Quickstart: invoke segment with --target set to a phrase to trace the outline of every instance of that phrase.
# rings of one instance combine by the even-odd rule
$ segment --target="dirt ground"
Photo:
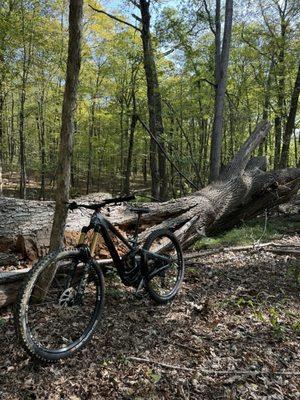
[[[102,326],[87,348],[72,358],[50,365],[35,365],[17,344],[10,310],[2,310],[0,322],[0,399],[84,399],[241,399],[300,399],[300,326],[299,277],[296,272],[296,261],[288,257],[277,256],[264,252],[256,253],[242,252],[223,254],[209,257],[187,268],[185,282],[180,294],[173,303],[166,306],[155,306],[146,296],[140,299],[136,298],[133,291],[124,288],[116,278],[107,277],[106,306]],[[131,356],[149,360],[132,360]]]

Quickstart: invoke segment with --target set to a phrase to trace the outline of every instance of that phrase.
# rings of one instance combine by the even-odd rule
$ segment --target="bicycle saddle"
[[[138,214],[140,214],[149,213],[150,211],[150,209],[148,208],[134,207],[130,207],[129,210]]]

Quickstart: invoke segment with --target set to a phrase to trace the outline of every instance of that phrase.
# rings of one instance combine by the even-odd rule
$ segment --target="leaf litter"
[[[185,281],[179,296],[170,305],[156,306],[147,297],[137,298],[132,291],[121,284],[117,277],[109,275],[106,282],[107,288],[105,312],[101,327],[87,348],[73,357],[52,365],[36,364],[23,351],[18,344],[14,333],[12,309],[0,310],[0,399],[10,400],[17,399],[81,400],[90,399],[213,399],[253,399],[280,400],[300,398],[300,323],[299,284],[295,279],[293,269],[296,262],[292,257],[280,256],[265,252],[256,253],[241,252],[214,255],[198,260],[187,268]]]

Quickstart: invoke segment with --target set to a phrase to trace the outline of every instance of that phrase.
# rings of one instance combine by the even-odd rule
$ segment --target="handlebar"
[[[97,210],[106,205],[114,203],[115,204],[127,201],[134,200],[135,198],[134,194],[129,196],[107,199],[103,200],[103,202],[96,204],[86,205],[82,204],[78,204],[74,201],[70,203],[68,203],[68,209],[70,210],[74,210],[80,208],[84,208],[93,210]]]

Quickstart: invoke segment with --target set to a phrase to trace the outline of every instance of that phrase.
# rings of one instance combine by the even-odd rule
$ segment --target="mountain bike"
[[[181,246],[173,233],[165,229],[159,229],[152,232],[141,245],[138,236],[141,215],[151,211],[147,208],[142,208],[127,204],[129,210],[137,214],[137,218],[133,235],[127,240],[101,213],[101,209],[109,204],[116,204],[133,200],[134,196],[108,199],[98,204],[86,205],[73,202],[69,204],[69,209],[74,210],[78,208],[94,210],[89,225],[82,228],[78,245],[72,250],[53,252],[38,261],[29,272],[19,292],[15,310],[15,321],[16,329],[21,345],[31,356],[39,360],[53,362],[72,355],[83,348],[89,341],[101,321],[104,303],[104,278],[101,261],[95,259],[95,251],[98,240],[102,237],[111,257],[113,264],[123,284],[133,287],[138,291],[145,290],[156,303],[163,304],[173,300],[180,288],[184,275],[184,264]],[[119,253],[112,236],[117,237],[127,249],[124,255]]]

